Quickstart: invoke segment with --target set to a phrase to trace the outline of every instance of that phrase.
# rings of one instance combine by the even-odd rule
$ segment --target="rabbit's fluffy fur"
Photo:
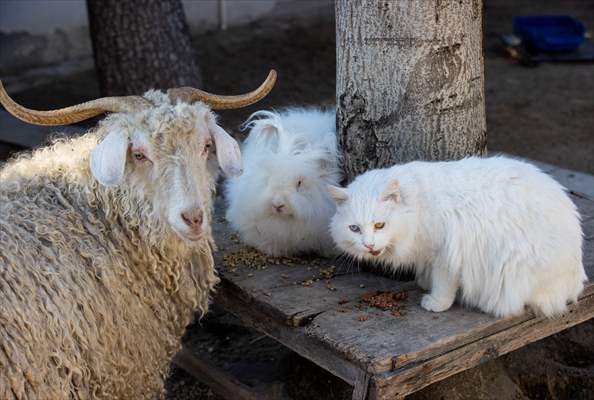
[[[359,259],[371,260],[395,269],[404,266],[414,266],[419,285],[431,292],[423,297],[421,304],[427,310],[439,312],[449,309],[458,293],[462,302],[498,316],[520,315],[526,305],[549,317],[564,313],[567,302],[575,302],[587,279],[582,262],[582,233],[579,215],[575,206],[560,184],[531,164],[503,157],[483,158],[472,157],[460,161],[448,162],[414,162],[385,169],[368,171],[355,179],[347,189],[333,187],[328,188],[339,205],[331,224],[332,236],[340,249]]]
[[[341,179],[336,139],[334,110],[325,111],[315,108],[289,108],[279,113],[266,111],[259,111],[251,115],[243,126],[251,131],[242,146],[244,173],[240,176],[229,179],[226,184],[226,195],[228,203],[226,218],[239,234],[242,241],[265,253],[276,256],[314,252],[323,255],[332,255],[335,249],[329,233],[329,221],[335,210],[335,205],[327,191],[327,184],[338,184]]]

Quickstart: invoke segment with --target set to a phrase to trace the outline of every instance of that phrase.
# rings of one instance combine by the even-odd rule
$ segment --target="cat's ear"
[[[393,179],[386,186],[384,190],[380,196],[380,201],[393,201],[398,204],[401,200],[399,180]]]
[[[327,188],[330,195],[333,198],[337,205],[341,205],[347,201],[349,197],[348,192],[343,188],[331,185],[327,185]]]

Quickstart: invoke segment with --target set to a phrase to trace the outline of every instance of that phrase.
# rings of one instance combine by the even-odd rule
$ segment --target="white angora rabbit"
[[[335,211],[335,205],[327,190],[327,184],[337,184],[341,179],[337,149],[334,111],[325,111],[315,108],[290,108],[282,112],[259,111],[251,115],[243,127],[251,130],[242,147],[244,171],[241,176],[231,178],[226,183],[226,193],[228,204],[226,218],[239,234],[242,241],[265,253],[276,256],[313,252],[328,256],[334,254],[335,248],[328,229],[329,221]]]

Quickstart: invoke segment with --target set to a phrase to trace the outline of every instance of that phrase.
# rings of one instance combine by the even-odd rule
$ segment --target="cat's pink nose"
[[[374,249],[374,244],[364,244],[364,245],[368,250],[373,251]]]

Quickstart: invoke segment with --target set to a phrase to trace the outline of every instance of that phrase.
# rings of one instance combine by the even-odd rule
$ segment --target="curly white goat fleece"
[[[80,137],[56,140],[52,145],[15,156],[0,168],[0,399],[132,399],[139,400],[164,398],[164,384],[174,355],[181,347],[181,338],[197,311],[202,315],[207,312],[212,291],[219,280],[214,267],[211,227],[214,191],[219,165],[226,174],[239,174],[242,168],[239,144],[219,126],[210,105],[222,108],[245,106],[256,101],[269,91],[275,76],[272,72],[267,84],[246,95],[223,97],[188,88],[173,88],[166,93],[151,90],[140,96],[101,98],[59,110],[43,111],[30,110],[15,103],[4,90],[0,80],[0,103],[14,116],[28,123],[54,125],[78,122],[107,111],[111,112],[98,126]]]
[[[335,210],[335,205],[327,191],[327,184],[336,185],[341,180],[337,151],[335,127],[335,112],[311,108],[291,108],[279,113],[261,111],[254,113],[244,125],[250,132],[242,147],[244,174],[228,179],[226,189],[228,208],[226,216],[233,229],[238,231],[243,242],[271,255],[289,255],[307,252],[316,252],[323,255],[333,255],[334,247],[328,229],[329,221]]]
[[[438,312],[450,309],[458,291],[462,302],[498,316],[507,316],[521,313],[526,305],[549,317],[564,313],[568,302],[575,302],[582,289],[586,277],[582,261],[582,234],[579,214],[562,186],[531,164],[503,157],[483,158],[472,157],[454,162],[414,162],[385,169],[369,171],[356,178],[346,189],[330,187],[331,193],[339,205],[331,223],[332,236],[339,248],[358,259],[372,260],[394,269],[405,266],[415,270],[419,286],[431,292],[423,296],[421,306],[428,310]]]

